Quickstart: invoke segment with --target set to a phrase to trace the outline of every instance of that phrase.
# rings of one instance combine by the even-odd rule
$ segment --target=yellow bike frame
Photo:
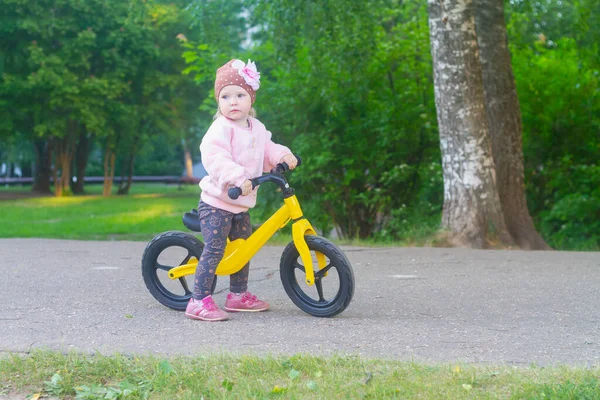
[[[306,235],[317,235],[309,221],[305,219],[299,203],[295,195],[284,199],[284,205],[277,211],[247,239],[228,240],[223,258],[216,270],[216,275],[231,275],[241,270],[278,230],[284,227],[290,220],[294,220],[292,227],[292,235],[294,243],[299,253],[304,266],[307,285],[313,285],[315,280],[313,263],[310,251],[304,237]],[[195,273],[198,260],[192,257],[187,263],[169,270],[169,277],[174,280],[186,275],[190,275]],[[319,270],[325,267],[325,256],[321,253],[316,251],[316,256]]]

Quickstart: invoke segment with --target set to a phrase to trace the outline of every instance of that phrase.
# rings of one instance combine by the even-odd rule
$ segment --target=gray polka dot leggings
[[[209,205],[200,201],[198,209],[204,243],[204,248],[196,269],[193,298],[199,300],[211,294],[211,290],[216,268],[223,257],[228,236],[231,241],[240,238],[247,239],[252,231],[249,213],[235,214]],[[247,288],[249,269],[249,262],[237,273],[230,275],[230,291],[237,293],[245,292]]]

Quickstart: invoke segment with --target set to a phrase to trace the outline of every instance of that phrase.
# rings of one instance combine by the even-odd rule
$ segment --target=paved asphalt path
[[[278,268],[282,247],[266,246],[252,261],[250,289],[271,303],[272,310],[263,313],[233,314],[230,322],[210,323],[187,320],[182,314],[162,306],[148,292],[141,277],[140,260],[146,244],[139,242],[104,242],[28,239],[0,239],[0,265],[3,276],[0,282],[0,352],[26,353],[36,348],[109,354],[193,355],[226,351],[236,354],[278,355],[304,352],[316,355],[347,354],[426,362],[498,363],[512,365],[544,365],[565,364],[583,366],[600,365],[600,253],[499,251],[435,248],[343,248],[354,266],[356,286],[354,299],[346,311],[334,318],[314,318],[297,309],[286,295],[279,277]],[[215,298],[222,305],[228,288],[226,278],[219,281]]]

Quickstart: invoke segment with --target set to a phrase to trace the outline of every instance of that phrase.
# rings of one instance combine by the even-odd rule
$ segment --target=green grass
[[[181,221],[182,213],[198,206],[199,189],[194,186],[182,186],[180,190],[177,186],[159,185],[135,185],[132,195],[105,197],[93,192],[102,190],[101,186],[91,186],[91,194],[80,196],[58,197],[42,197],[0,201],[0,207],[9,212],[3,213],[3,228],[0,234],[2,238],[19,237],[30,237],[89,240],[109,240],[114,239],[149,240],[157,233],[168,230],[186,230]]]
[[[87,185],[86,195],[57,197],[51,196],[19,198],[10,200],[0,198],[0,208],[2,212],[2,228],[0,232],[0,238],[44,238],[86,240],[125,240],[148,241],[161,232],[172,230],[188,231],[181,221],[182,214],[198,206],[200,189],[195,185],[134,184],[129,195],[121,196],[114,194],[109,197],[102,196],[102,185]],[[284,244],[289,243],[291,230],[289,226],[271,239],[270,244]],[[261,216],[269,214],[260,205],[251,211],[253,224],[261,223]],[[17,192],[28,195],[31,189],[10,187],[0,189],[6,195]]]
[[[53,352],[37,351],[28,356],[12,355],[0,359],[0,394],[23,395],[25,399],[37,394],[62,398],[101,399],[146,399],[323,399],[327,398],[364,399],[594,399],[600,398],[600,370],[596,368],[552,367],[548,368],[528,367],[452,365],[430,365],[408,362],[364,359],[346,356],[323,358],[306,355],[297,355],[290,357],[213,355],[164,359],[152,357],[88,356],[72,353],[66,355]]]

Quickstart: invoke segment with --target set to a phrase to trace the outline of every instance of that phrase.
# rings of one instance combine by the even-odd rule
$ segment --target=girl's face
[[[218,103],[221,114],[235,123],[246,128],[248,115],[252,107],[252,103],[250,95],[246,90],[239,86],[234,85],[224,86],[219,95],[219,99]]]

